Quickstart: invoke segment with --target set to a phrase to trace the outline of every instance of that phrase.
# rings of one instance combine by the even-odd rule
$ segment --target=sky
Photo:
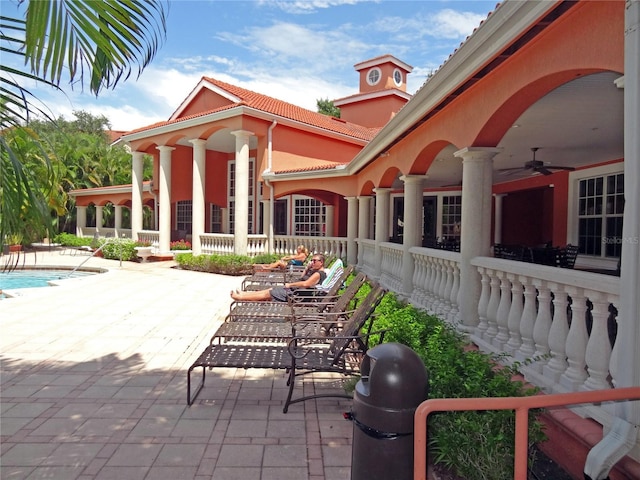
[[[496,6],[496,1],[443,1],[283,0],[224,1],[216,0],[171,0],[169,4],[166,39],[152,62],[138,78],[134,75],[113,90],[103,90],[98,98],[62,82],[63,95],[45,87],[29,86],[57,118],[62,115],[69,120],[73,119],[73,111],[81,110],[108,117],[113,130],[130,130],[168,119],[204,75],[316,111],[318,99],[335,99],[358,93],[359,76],[353,65],[389,53],[414,68],[407,80],[407,91],[413,95],[423,84],[429,73],[437,69]],[[22,16],[26,5],[16,6],[16,0],[0,0],[2,16]]]

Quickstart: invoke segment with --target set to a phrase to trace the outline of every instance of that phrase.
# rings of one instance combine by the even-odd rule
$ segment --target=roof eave
[[[178,121],[170,124],[148,129],[120,137],[122,141],[129,142],[143,139],[149,137],[173,132],[187,128],[195,127],[215,121],[223,120],[237,116],[246,115],[267,120],[271,122],[275,119],[282,125],[293,125],[302,130],[317,132],[321,131],[326,136],[343,140],[365,146],[368,140],[336,132],[294,120],[247,106],[238,106],[230,109],[200,116],[184,121]]]

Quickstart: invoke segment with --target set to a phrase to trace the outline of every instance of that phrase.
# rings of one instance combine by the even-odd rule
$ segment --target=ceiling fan
[[[576,169],[574,167],[564,166],[545,165],[544,161],[536,160],[536,153],[539,149],[539,147],[532,147],[531,150],[533,154],[532,160],[525,162],[523,167],[508,168],[499,170],[500,173],[507,174],[515,173],[517,171],[531,171],[535,173],[540,173],[544,175],[549,175],[553,174],[553,170],[563,170],[572,171]]]

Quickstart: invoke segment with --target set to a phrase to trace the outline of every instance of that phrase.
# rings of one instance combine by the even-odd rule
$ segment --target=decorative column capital
[[[490,160],[503,150],[501,148],[493,147],[466,147],[455,152],[454,151],[454,156],[463,159],[463,161],[481,161]]]
[[[158,146],[155,148],[161,152],[161,153],[170,152],[176,149],[173,147],[165,145],[160,145],[162,146]]]
[[[195,146],[201,146],[206,145],[206,141],[205,139],[195,138],[194,139],[190,139],[189,142],[193,144],[195,148]]]
[[[407,184],[421,184],[424,180],[428,178],[428,175],[419,175],[407,174],[409,175],[404,175],[400,176],[400,180],[406,185]]]
[[[237,130],[230,132],[230,133],[238,138],[246,138],[254,135],[254,132],[249,131],[245,130]]]
[[[391,188],[387,187],[377,187],[373,189],[374,194],[379,195],[389,194],[392,190]]]

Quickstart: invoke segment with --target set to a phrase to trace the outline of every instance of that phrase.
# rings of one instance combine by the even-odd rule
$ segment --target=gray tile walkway
[[[273,480],[341,480],[350,478],[352,425],[341,416],[350,406],[350,400],[324,399],[292,405],[286,416],[281,409],[286,393],[284,372],[268,370],[217,369],[207,374],[207,384],[192,407],[186,405],[186,370],[206,344],[228,310],[230,290],[240,286],[242,278],[176,270],[171,262],[137,264],[92,258],[85,266],[107,268],[109,272],[89,277],[61,280],[58,286],[24,290],[13,298],[0,299],[0,347],[1,357],[0,478],[9,480],[38,479],[91,480],[124,479]],[[56,251],[27,255],[27,264],[77,266],[85,257],[62,255]],[[308,378],[300,388],[318,388],[323,378]]]

